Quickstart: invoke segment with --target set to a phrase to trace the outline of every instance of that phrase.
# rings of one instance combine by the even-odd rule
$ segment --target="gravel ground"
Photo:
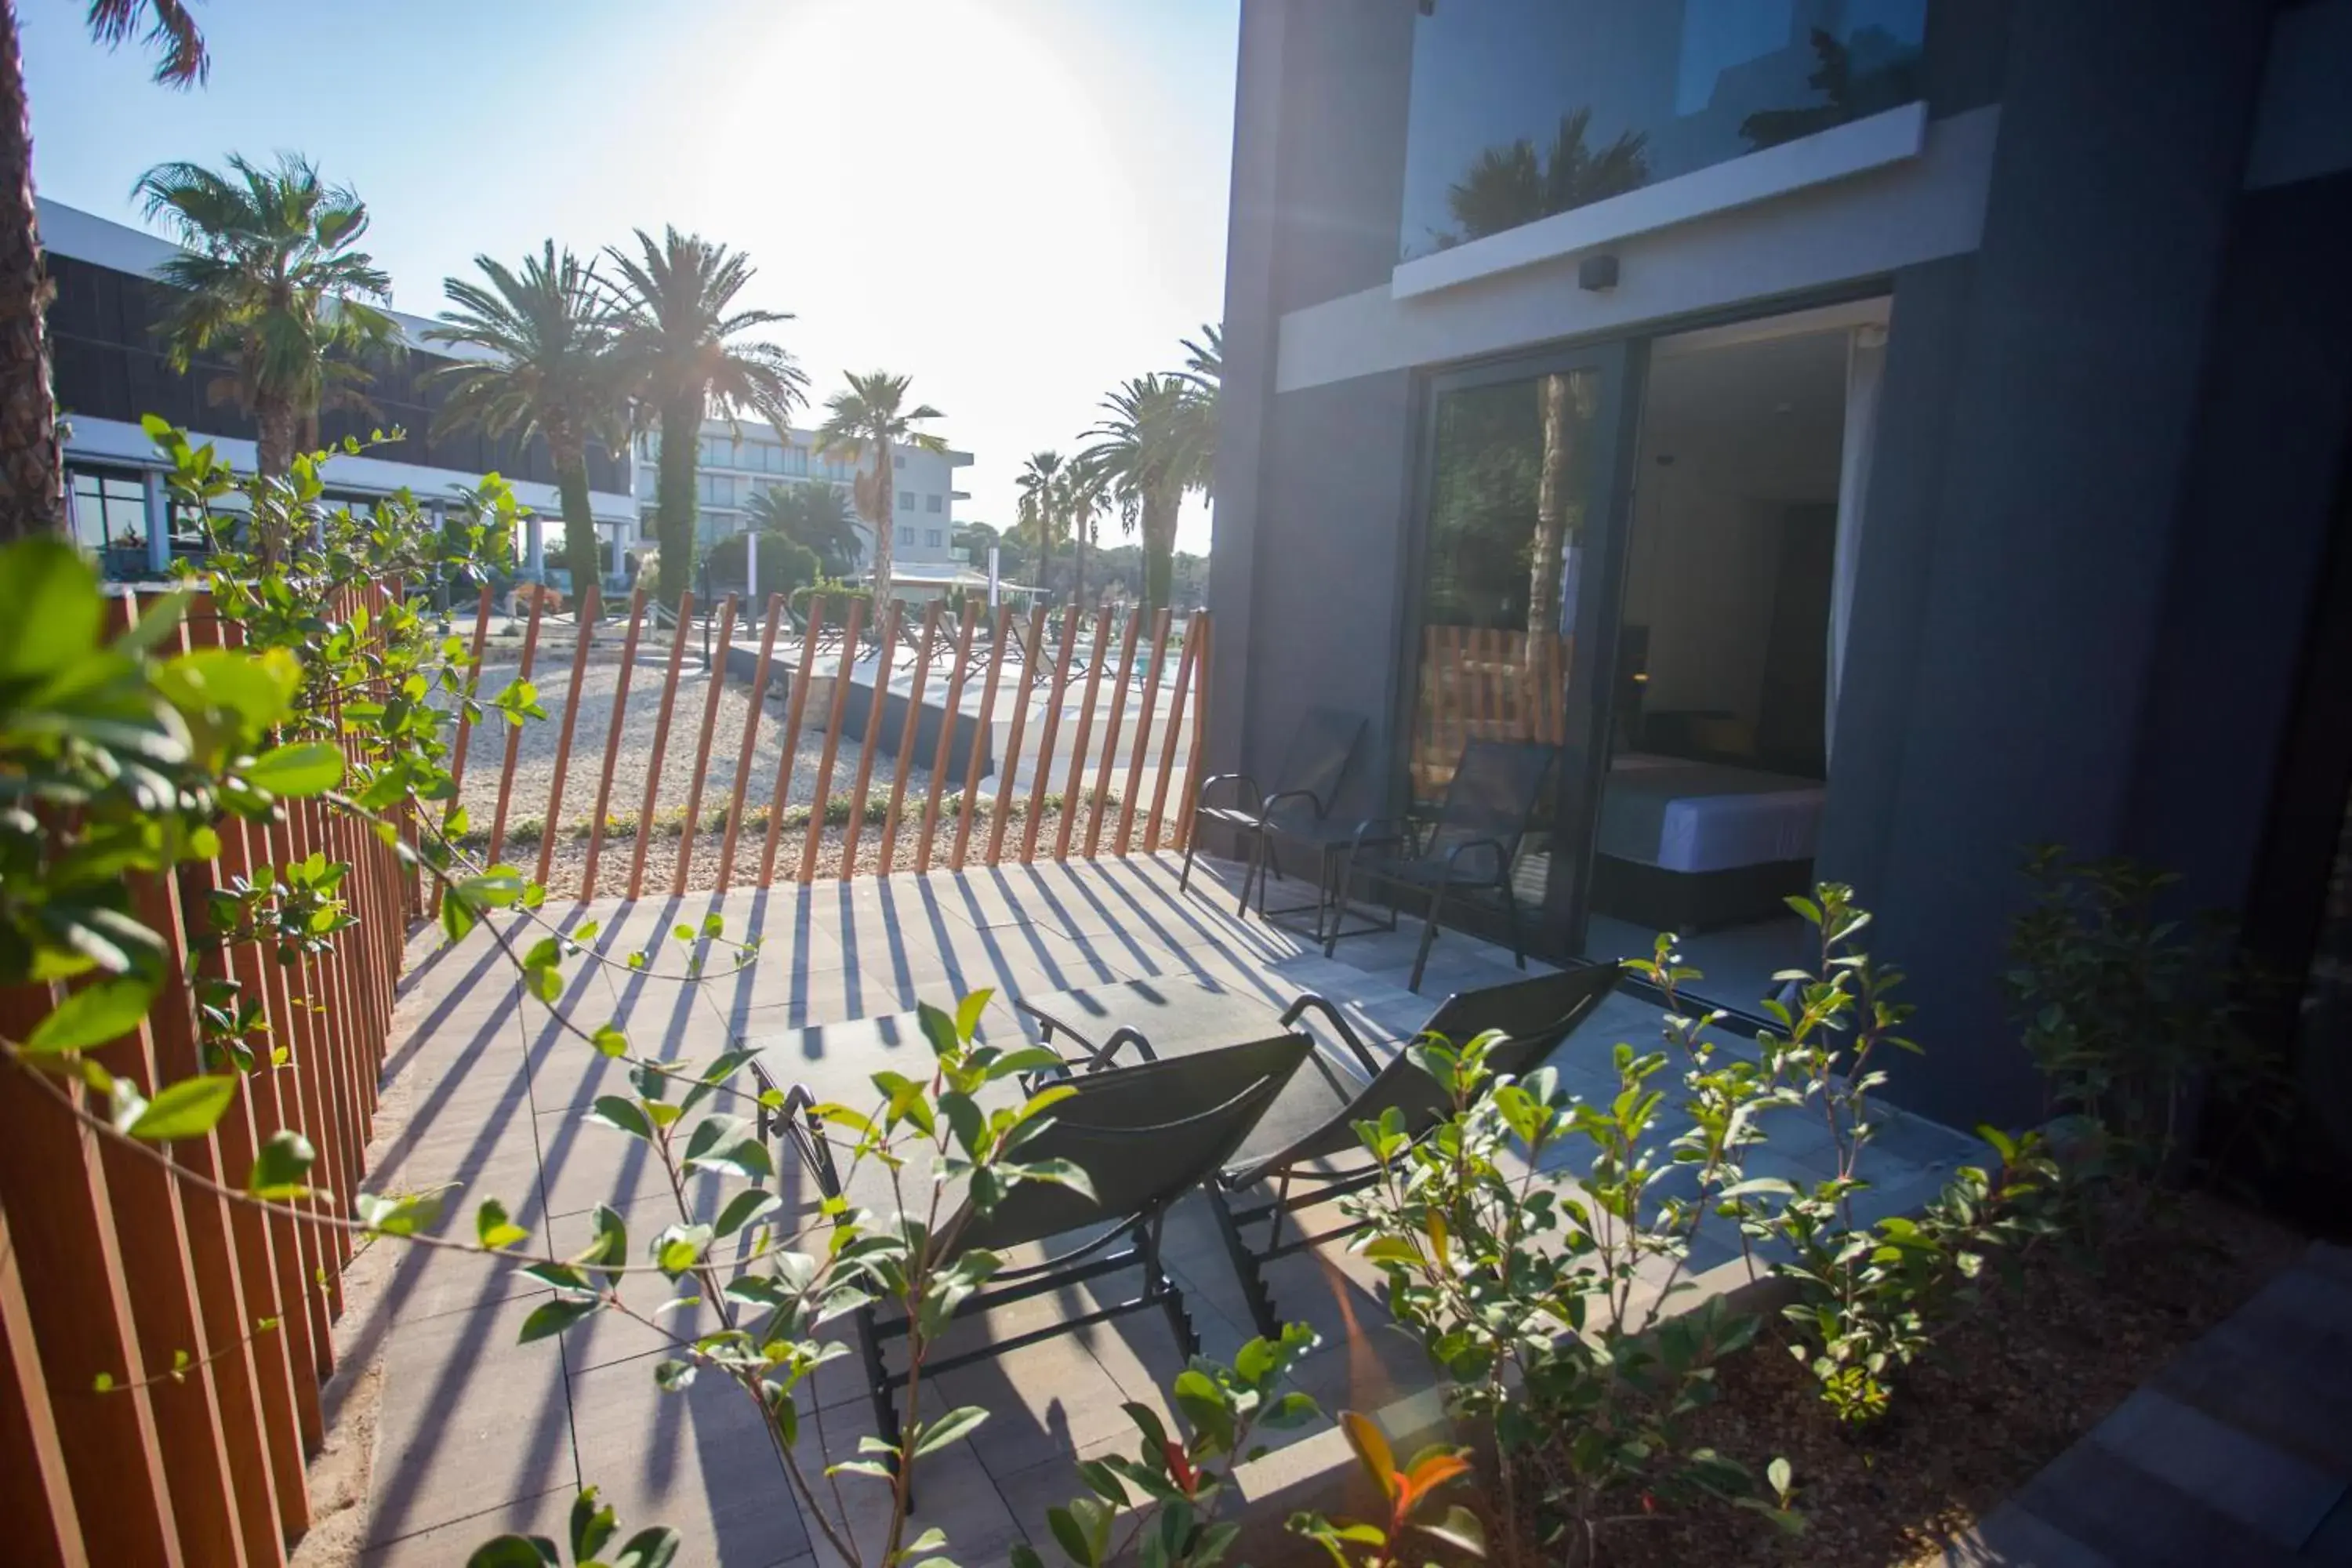
[[[474,831],[486,834],[492,822],[509,733],[518,734],[508,829],[545,818],[564,709],[573,701],[569,659],[539,662],[530,679],[547,719],[526,721],[518,731],[494,713],[477,724],[469,742],[461,798]],[[593,813],[621,668],[617,658],[593,658],[580,682],[582,704],[572,739],[562,809],[564,826],[584,827]],[[667,663],[641,658],[633,672],[607,810],[607,818],[632,822],[642,810]],[[666,741],[656,819],[683,812],[713,678],[689,658],[681,668]],[[730,681],[720,690],[700,809],[705,817],[729,805],[751,703],[747,686]],[[770,804],[781,755],[784,704],[772,697],[755,739],[746,810]],[[804,717],[789,801],[804,805],[813,801],[824,736],[813,727],[814,714]],[[855,782],[859,742],[845,738],[837,752],[831,793],[845,795]],[[478,693],[487,704],[520,673],[516,662],[485,662]],[[877,752],[875,779],[887,791],[894,759]],[[929,769],[909,767],[908,794],[928,788]]]

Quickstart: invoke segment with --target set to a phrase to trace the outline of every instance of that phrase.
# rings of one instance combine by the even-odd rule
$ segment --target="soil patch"
[[[1773,1321],[1752,1351],[1720,1369],[1721,1399],[1695,1420],[1694,1438],[1759,1469],[1775,1455],[1790,1458],[1807,1529],[1792,1538],[1748,1512],[1724,1506],[1689,1507],[1619,1527],[1602,1538],[1601,1561],[1614,1568],[1659,1568],[1699,1563],[1863,1568],[1942,1563],[1948,1539],[1985,1515],[2300,1254],[2304,1240],[2280,1225],[2209,1196],[2196,1195],[2093,1271],[2062,1241],[2046,1242],[2025,1255],[2015,1280],[1989,1283],[1982,1300],[1940,1334],[1929,1356],[1899,1375],[1890,1415],[1862,1441],[1843,1436]]]

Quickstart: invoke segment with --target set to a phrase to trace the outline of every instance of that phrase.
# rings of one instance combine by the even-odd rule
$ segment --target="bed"
[[[1786,914],[1785,897],[1809,889],[1826,790],[1822,781],[1644,752],[1627,752],[1614,758],[1603,794],[1595,843],[1591,906],[1594,911],[1654,929],[1689,933]]]

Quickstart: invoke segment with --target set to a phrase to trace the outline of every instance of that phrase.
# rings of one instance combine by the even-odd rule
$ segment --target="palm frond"
[[[160,84],[177,87],[193,86],[208,79],[210,60],[205,43],[192,14],[180,0],[90,0],[85,22],[93,38],[113,50],[138,31],[142,46],[157,53],[153,79]]]

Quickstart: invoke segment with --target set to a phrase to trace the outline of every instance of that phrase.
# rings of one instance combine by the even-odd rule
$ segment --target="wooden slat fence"
[[[477,850],[511,859],[518,832],[537,833],[537,868],[552,899],[750,885],[1181,850],[1195,768],[1210,620],[1108,608],[1087,616],[945,604],[873,609],[864,595],[813,596],[790,617],[782,595],[740,606],[730,595],[698,621],[689,595],[679,631],[649,618],[640,593],[626,617],[549,653],[539,611],[519,624],[520,648],[487,648],[478,630],[469,653],[483,694],[562,659],[571,674],[562,691],[539,690],[556,750],[553,777],[539,779],[510,726],[474,737],[473,818],[491,826]],[[598,887],[598,868],[626,836],[627,879]],[[545,818],[518,823],[520,790],[548,802]],[[587,674],[618,644],[618,669],[598,681]],[[605,727],[600,760],[572,737]],[[676,835],[680,842],[657,871],[655,840]],[[555,853],[564,839],[585,839],[585,860]],[[607,813],[634,789],[635,821]],[[566,779],[575,762],[599,768],[596,778]]]
[[[525,842],[520,813],[543,801],[535,868],[544,880],[565,837],[584,837],[586,897],[613,836],[629,836],[628,891],[645,893],[649,847],[673,799],[685,810],[668,886],[681,890],[705,864],[722,888],[752,867],[740,836],[768,799],[756,876],[805,883],[819,876],[836,771],[853,774],[833,876],[1182,849],[1204,714],[1210,619],[1107,609],[1092,616],[925,608],[919,628],[895,605],[870,625],[863,599],[811,602],[801,636],[780,635],[784,604],[719,606],[710,645],[738,657],[704,668],[691,616],[666,634],[638,592],[622,622],[565,621],[533,604],[510,674],[487,669],[489,595],[478,611],[468,654],[478,684],[569,668],[561,705],[549,701],[553,769],[524,779],[526,742],[511,725],[460,722],[455,767],[488,805],[475,848],[494,858]],[[305,1458],[321,1441],[350,1236],[225,1199],[89,1131],[20,1072],[0,1075],[0,1481],[12,1525],[8,1562],[36,1564],[278,1564],[312,1521]],[[222,822],[218,855],[133,887],[138,913],[163,935],[173,967],[162,1002],[136,1033],[95,1055],[110,1071],[150,1085],[205,1070],[192,987],[203,974],[235,981],[257,1002],[280,1063],[241,1077],[231,1110],[211,1132],[171,1150],[198,1174],[236,1186],[274,1133],[299,1128],[317,1149],[310,1181],[347,1215],[362,1184],[405,933],[434,904],[376,833],[313,802],[291,802],[269,823]],[[253,943],[215,952],[197,945],[210,890],[316,852],[351,866],[339,891],[358,919],[328,952],[288,962]],[[609,815],[630,787],[632,678],[653,719],[634,825]],[[63,995],[60,986],[0,992],[0,1029],[21,1038]],[[240,637],[200,599],[173,635],[177,648],[235,645]],[[795,770],[810,724],[822,726],[809,802],[795,801]],[[341,589],[328,613],[384,612],[385,588]],[[774,697],[784,702],[776,762],[763,765],[758,742]],[[717,801],[718,844],[699,845],[705,799]],[[588,679],[617,645],[619,665],[603,687]],[[744,710],[726,742],[726,688]],[[146,602],[125,596],[117,617],[128,626]],[[787,832],[803,832],[798,854],[778,862]],[[595,780],[569,775],[602,751]],[[858,853],[866,828],[879,831],[871,859]]]
[[[1441,795],[1453,774],[1464,746],[1472,739],[1504,739],[1561,744],[1570,643],[1556,634],[1433,624],[1424,628],[1412,752],[1412,784],[1416,798],[1426,799]]]
[[[311,1521],[304,1459],[324,1433],[320,1385],[333,1368],[332,1331],[352,1245],[345,1233],[262,1212],[172,1177],[140,1152],[98,1138],[22,1072],[0,1074],[0,1502],[12,1521],[7,1562],[32,1564],[277,1564]],[[206,974],[237,981],[258,1003],[282,1064],[241,1076],[229,1110],[208,1135],[173,1143],[172,1157],[204,1177],[240,1187],[259,1147],[282,1128],[302,1129],[318,1152],[310,1180],[347,1208],[361,1179],[406,929],[425,910],[415,879],[375,835],[311,802],[289,802],[271,823],[222,822],[218,856],[133,884],[133,908],[164,940],[169,966],[163,997],[136,1032],[94,1054],[109,1071],[152,1086],[205,1071],[187,960],[212,889],[316,852],[351,865],[339,891],[359,920],[326,954],[284,963],[255,944],[193,954]],[[28,985],[0,993],[0,1028],[20,1039],[62,996],[63,987]],[[239,640],[200,597],[165,647],[185,651]],[[341,590],[328,613],[383,615],[388,594],[373,585]],[[126,596],[115,604],[120,626],[152,602]],[[91,1111],[104,1110],[78,1082],[63,1090]]]

